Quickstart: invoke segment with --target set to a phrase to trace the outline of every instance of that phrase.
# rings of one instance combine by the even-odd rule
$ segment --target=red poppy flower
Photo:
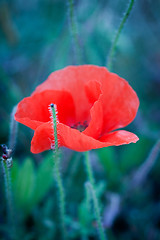
[[[52,148],[53,136],[53,131],[52,126],[50,123],[50,113],[47,107],[52,103],[57,104],[58,115],[59,121],[57,125],[59,135],[58,136],[60,146],[64,146],[77,151],[85,151],[109,146],[126,144],[137,141],[138,137],[132,133],[124,130],[115,130],[126,126],[135,118],[139,104],[138,98],[135,92],[128,83],[117,75],[108,71],[105,67],[101,67],[90,65],[85,65],[81,66],[70,66],[58,71],[53,72],[48,78],[47,80],[37,87],[30,97],[24,98],[18,105],[17,111],[14,118],[19,122],[31,128],[35,131],[31,144],[31,149],[32,153],[38,153]]]

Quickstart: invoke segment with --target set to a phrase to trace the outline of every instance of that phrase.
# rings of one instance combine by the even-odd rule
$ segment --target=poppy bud
[[[2,155],[3,160],[5,160],[9,157],[5,154]]]
[[[5,155],[7,152],[7,146],[5,144],[1,144],[2,150]]]

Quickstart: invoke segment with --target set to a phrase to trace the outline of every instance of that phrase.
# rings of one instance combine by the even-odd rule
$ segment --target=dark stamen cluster
[[[6,162],[8,168],[13,166],[11,165],[13,164],[11,153],[12,155],[12,150],[8,148],[5,144],[1,144],[3,154],[2,155],[1,160],[5,162]]]
[[[71,128],[73,128],[79,130],[81,132],[82,132],[88,127],[88,123],[85,119],[85,121],[76,123],[71,126]]]

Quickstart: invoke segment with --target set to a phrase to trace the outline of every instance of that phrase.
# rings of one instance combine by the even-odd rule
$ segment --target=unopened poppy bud
[[[2,158],[0,159],[5,160],[6,160],[10,158],[11,158],[12,150],[13,149],[9,149],[5,144],[1,144],[2,150],[3,151]]]
[[[5,144],[1,144],[2,150],[5,155],[7,152],[7,146]]]
[[[5,154],[2,155],[3,160],[5,160],[9,157]]]

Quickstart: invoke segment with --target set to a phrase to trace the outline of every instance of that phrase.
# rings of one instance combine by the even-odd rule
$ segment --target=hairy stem
[[[66,234],[65,221],[65,197],[63,185],[61,176],[60,167],[60,160],[58,144],[58,140],[57,125],[56,107],[54,104],[51,104],[50,106],[51,110],[53,123],[54,135],[54,144],[55,148],[54,153],[54,169],[55,177],[57,185],[58,190],[59,204],[60,216],[61,224],[62,238],[65,239],[67,238]]]
[[[94,187],[95,182],[93,174],[92,169],[90,162],[89,156],[89,152],[85,152],[85,161],[88,178],[88,180]]]
[[[106,240],[106,238],[104,230],[102,225],[100,211],[98,199],[96,195],[95,186],[95,182],[91,166],[89,156],[89,152],[85,152],[85,159],[86,169],[88,177],[88,183],[87,181],[86,186],[91,194],[91,197],[93,201],[94,211],[95,216],[97,223],[97,228],[99,236],[99,239],[102,240]]]
[[[86,204],[88,212],[91,212],[92,207],[91,206],[92,196],[91,198],[90,192],[88,188],[87,183],[85,184],[86,198]]]
[[[108,58],[107,62],[107,66],[109,70],[112,70],[112,64],[115,51],[116,46],[122,30],[127,19],[128,18],[131,11],[133,7],[135,0],[129,0],[129,3],[127,8],[122,19],[118,29],[112,43]]]
[[[10,231],[10,233],[9,231],[10,237],[11,239],[15,239],[15,225],[14,212],[13,197],[12,192],[11,175],[10,168],[7,167],[5,162],[2,159],[1,161],[2,169],[4,177],[5,191],[6,195],[7,209],[7,213],[8,223]]]
[[[97,223],[98,231],[99,235],[99,239],[102,240],[106,240],[106,238],[102,224],[101,219],[100,210],[97,196],[96,195],[95,189],[94,189],[93,185],[89,182],[87,182],[86,185],[89,190],[91,194],[92,200],[93,198],[93,203],[95,216]]]
[[[9,148],[13,150],[12,151],[14,150],[16,144],[17,130],[18,126],[18,122],[16,120],[15,122],[14,116],[16,112],[17,108],[17,104],[16,107],[15,105],[11,113],[10,129],[9,145]]]

